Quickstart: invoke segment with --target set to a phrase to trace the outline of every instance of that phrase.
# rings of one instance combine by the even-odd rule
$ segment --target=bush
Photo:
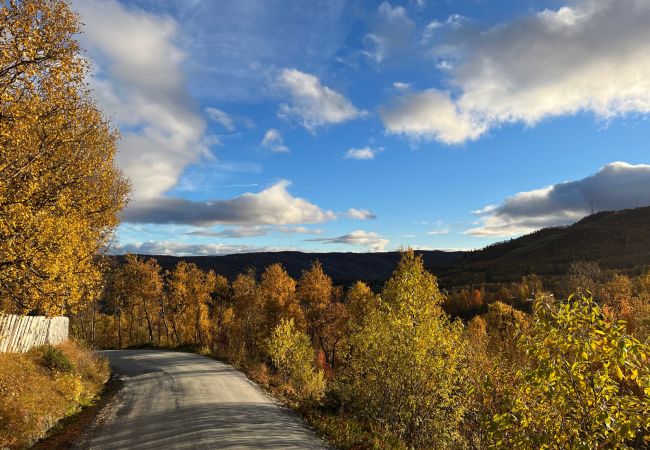
[[[409,448],[466,448],[459,430],[466,408],[467,376],[465,366],[466,353],[462,323],[450,322],[440,307],[441,296],[435,277],[425,270],[422,260],[411,252],[403,254],[398,268],[383,288],[379,310],[368,317],[365,324],[351,336],[349,361],[341,381],[343,393],[350,408],[369,423],[376,423],[405,442]]]
[[[67,373],[74,371],[74,366],[70,360],[60,349],[48,344],[32,349],[30,352],[33,356],[40,366],[52,372]]]
[[[53,425],[58,417],[62,417],[66,411],[66,401],[61,394],[51,373],[45,370],[32,360],[29,355],[21,354],[0,353],[0,448],[20,448],[27,447],[45,431]]]
[[[0,353],[0,448],[24,448],[29,446],[39,438],[60,419],[78,410],[80,406],[89,402],[101,389],[109,374],[109,368],[106,360],[98,357],[91,351],[71,341],[56,346],[45,346],[36,348],[25,354]]]
[[[524,334],[520,342],[530,361],[520,372],[515,401],[509,412],[495,416],[494,442],[497,447],[525,449],[554,448],[586,449],[593,448],[646,448],[650,443],[650,386],[649,347],[625,333],[625,323],[609,321],[592,298],[578,297],[559,304],[540,302],[536,303],[534,323],[529,333]]]
[[[283,320],[275,329],[271,338],[268,343],[268,351],[274,365],[285,380],[290,382],[302,401],[316,401],[322,398],[325,387],[324,371],[314,369],[315,353],[307,335],[295,327],[293,319]]]

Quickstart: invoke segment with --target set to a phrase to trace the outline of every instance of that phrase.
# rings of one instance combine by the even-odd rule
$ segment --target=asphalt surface
[[[135,350],[103,351],[124,381],[124,387],[101,414],[101,422],[79,446],[84,448],[101,449],[217,449],[230,448],[253,449],[323,449],[327,448],[295,413],[276,403],[232,366],[194,354],[167,351]]]

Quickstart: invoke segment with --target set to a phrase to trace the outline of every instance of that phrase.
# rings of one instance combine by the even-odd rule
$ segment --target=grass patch
[[[85,405],[90,404],[95,396],[103,387],[109,376],[109,362],[71,340],[61,345],[36,348],[25,354],[9,353],[0,353],[0,448],[19,449],[29,447],[42,436],[61,419],[76,413]]]

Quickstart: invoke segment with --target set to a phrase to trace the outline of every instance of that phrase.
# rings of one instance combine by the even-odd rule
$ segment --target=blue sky
[[[74,0],[85,28],[80,40],[95,68],[89,82],[96,99],[122,133],[118,163],[133,182],[133,194],[119,230],[117,251],[178,254],[218,254],[250,251],[292,249],[308,251],[380,251],[409,246],[426,249],[475,249],[543,227],[570,224],[590,212],[650,205],[650,167],[648,157],[650,98],[650,4],[642,0],[525,1],[521,0],[293,1],[284,0],[154,1]]]

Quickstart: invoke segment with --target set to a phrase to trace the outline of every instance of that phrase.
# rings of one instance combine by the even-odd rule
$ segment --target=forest
[[[127,254],[123,263],[109,267],[102,296],[72,317],[76,337],[99,348],[122,348],[147,346],[183,348],[230,362],[300,410],[314,426],[343,448],[646,448],[650,439],[650,345],[650,272],[634,277],[604,272],[595,263],[573,262],[564,278],[564,288],[573,294],[564,296],[547,291],[540,276],[525,276],[520,283],[505,284],[492,296],[479,289],[441,293],[435,276],[426,270],[421,257],[408,249],[380,292],[374,292],[363,282],[336,287],[317,261],[296,281],[278,264],[270,265],[260,274],[248,270],[232,280],[182,261],[171,271],[163,271],[154,259]],[[465,312],[465,319],[458,317],[457,310]]]
[[[116,162],[118,134],[92,98],[86,81],[92,69],[75,39],[81,30],[78,17],[64,0],[5,0],[0,6],[0,313],[70,316],[73,337],[87,347],[72,342],[62,348],[38,348],[28,355],[0,354],[0,445],[19,448],[34,441],[55,422],[92,401],[108,377],[108,364],[91,350],[144,347],[184,349],[229,362],[298,411],[335,446],[349,449],[388,448],[483,449],[487,448],[554,449],[650,448],[650,271],[620,272],[587,260],[565,260],[566,274],[550,279],[511,259],[517,279],[484,278],[480,258],[466,261],[478,276],[468,282],[446,284],[443,290],[415,250],[405,250],[384,286],[370,286],[361,281],[337,286],[317,261],[293,279],[280,263],[228,277],[183,261],[164,271],[155,259],[127,254],[121,262],[107,255],[131,188]],[[489,249],[488,254],[527,242],[526,238]],[[637,270],[648,253],[636,252],[633,264]],[[631,242],[622,242],[623,250],[644,249]],[[552,267],[552,252],[542,253],[546,265]],[[542,231],[536,236],[547,236],[563,230]],[[532,246],[526,258],[540,250]]]

